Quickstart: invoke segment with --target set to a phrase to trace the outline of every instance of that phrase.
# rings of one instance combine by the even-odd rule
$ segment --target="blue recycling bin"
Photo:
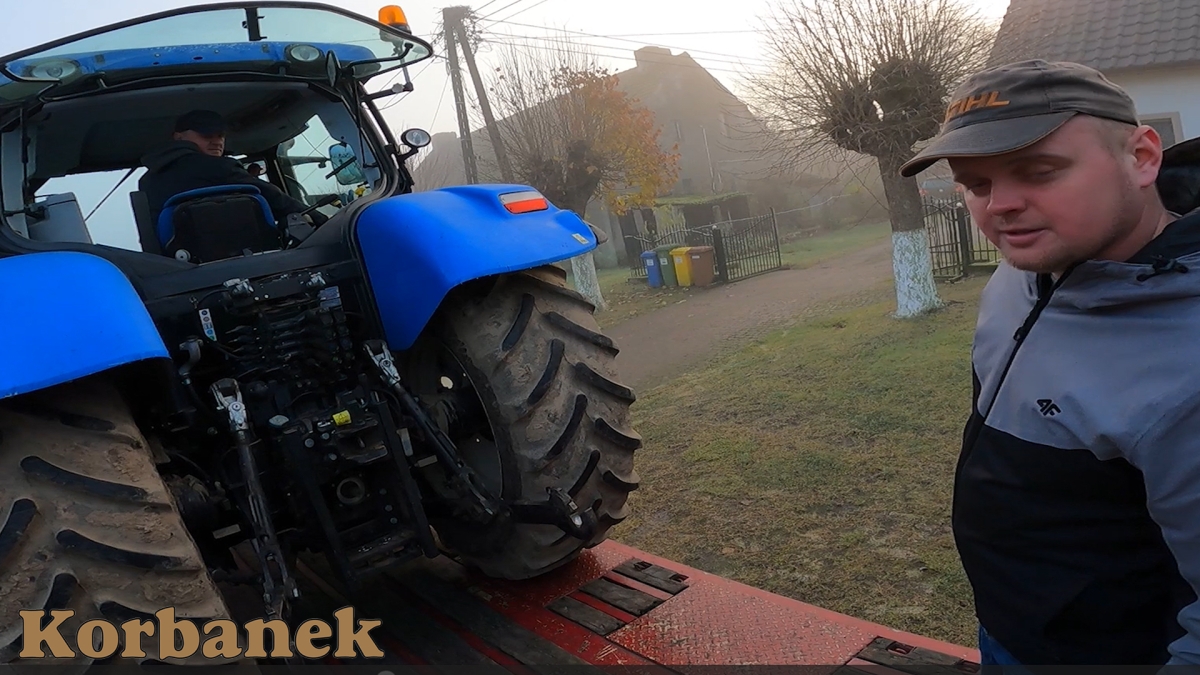
[[[663,279],[656,251],[645,251],[640,256],[647,272],[647,277],[648,283],[651,288],[659,288],[663,286]]]

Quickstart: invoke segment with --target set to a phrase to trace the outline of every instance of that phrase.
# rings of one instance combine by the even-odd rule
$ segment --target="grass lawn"
[[[637,460],[643,486],[633,494],[632,516],[614,532],[615,538],[648,551],[808,603],[916,633],[969,646],[975,645],[972,597],[954,547],[949,525],[952,482],[962,425],[969,410],[971,385],[969,355],[977,299],[985,278],[938,287],[946,308],[908,322],[888,318],[895,302],[884,292],[856,306],[831,308],[646,393],[634,407],[637,428],[646,440]]]
[[[680,302],[691,294],[704,291],[700,289],[676,288],[650,289],[644,280],[630,280],[630,271],[625,268],[598,270],[601,291],[608,305],[607,311],[597,314],[597,320],[602,327],[610,326],[669,304]],[[798,270],[890,239],[890,227],[887,222],[858,226],[813,237],[795,240],[781,245],[781,262]]]
[[[798,269],[805,268],[845,254],[883,242],[891,238],[891,228],[888,222],[861,225],[814,236],[795,240],[781,244],[781,259],[783,264]]]

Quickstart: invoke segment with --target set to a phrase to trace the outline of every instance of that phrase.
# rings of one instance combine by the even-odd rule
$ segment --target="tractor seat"
[[[254,253],[281,249],[281,241],[275,219],[267,202],[257,186],[243,184],[199,188],[179,193],[167,200],[157,220],[155,234],[163,254],[194,263],[208,262]]]

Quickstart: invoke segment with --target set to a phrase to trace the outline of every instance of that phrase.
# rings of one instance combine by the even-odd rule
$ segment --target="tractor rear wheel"
[[[158,652],[158,626],[152,614],[168,607],[174,608],[175,620],[190,619],[200,630],[208,620],[230,618],[226,606],[182,520],[173,497],[157,471],[150,449],[119,392],[99,376],[0,401],[0,663],[88,664],[98,662],[155,662],[210,665],[226,662],[205,660],[200,652],[188,659],[166,658]],[[82,624],[94,618],[118,625],[133,618],[155,622],[155,636],[142,636],[143,657],[121,658],[126,646],[123,632],[118,630],[119,647],[114,655],[89,657],[77,649],[77,632]],[[76,656],[59,659],[22,658],[23,626],[20,610],[74,610],[74,615],[61,623],[59,632]],[[91,630],[94,645],[105,631]],[[44,642],[44,654],[52,656]]]
[[[610,528],[628,517],[627,498],[640,482],[632,464],[642,439],[631,427],[630,407],[636,395],[620,382],[614,364],[618,349],[596,324],[591,303],[567,287],[565,272],[553,265],[464,285],[452,293],[407,361],[410,383],[419,399],[434,410],[435,416],[491,492],[507,501],[546,502],[549,488],[567,491],[594,529],[586,540],[567,534],[555,525],[500,523],[487,528],[472,527],[448,518],[430,520],[443,546],[454,557],[490,576],[509,579],[533,578],[571,561],[584,549],[603,542]]]

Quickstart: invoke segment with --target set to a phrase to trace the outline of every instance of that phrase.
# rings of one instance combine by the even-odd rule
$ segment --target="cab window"
[[[318,115],[307,121],[306,128],[301,134],[281,144],[278,149],[278,161],[288,193],[310,205],[314,204],[327,195],[337,195],[343,205],[370,193],[371,187],[360,166],[350,145],[335,138]]]

